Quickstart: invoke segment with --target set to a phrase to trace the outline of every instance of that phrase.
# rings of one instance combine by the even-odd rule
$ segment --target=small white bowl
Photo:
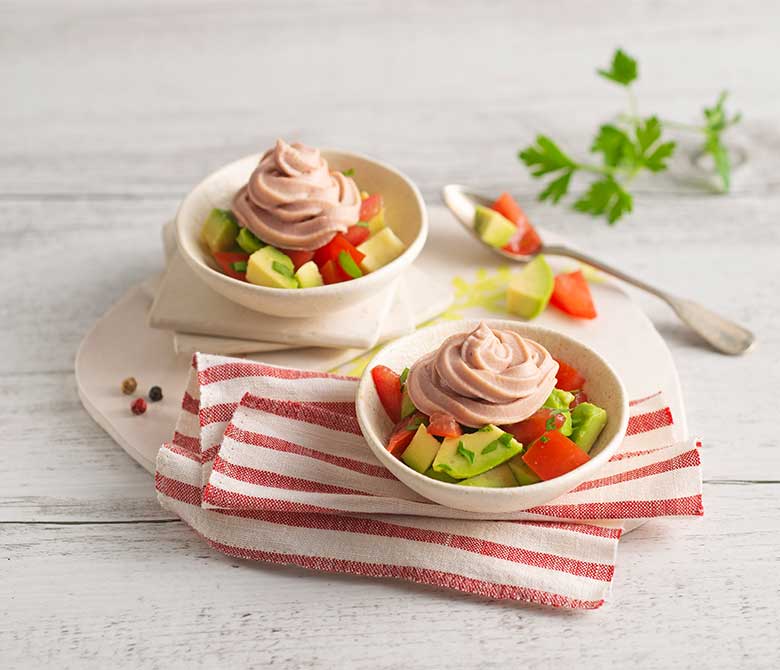
[[[504,513],[520,511],[544,504],[571,490],[592,476],[609,460],[624,438],[629,416],[628,399],[622,383],[610,365],[589,347],[566,335],[546,328],[508,320],[485,320],[490,327],[515,331],[542,344],[553,355],[575,366],[587,379],[585,389],[590,400],[608,411],[608,423],[591,451],[591,460],[563,476],[536,484],[507,488],[467,487],[438,481],[416,472],[386,450],[385,445],[393,426],[383,409],[371,378],[370,369],[376,365],[385,365],[398,372],[411,365],[423,355],[438,348],[446,337],[475,328],[480,320],[462,320],[443,323],[419,330],[386,346],[370,362],[359,384],[356,403],[358,420],[363,434],[375,456],[402,482],[421,495],[442,505],[461,510],[485,513]]]
[[[384,199],[386,223],[399,237],[406,246],[404,253],[386,266],[361,278],[332,285],[296,290],[263,287],[236,280],[222,273],[200,241],[200,229],[213,207],[228,209],[236,192],[245,184],[260,159],[260,154],[251,155],[222,167],[198,184],[183,200],[176,217],[177,244],[185,261],[206,284],[225,297],[254,311],[284,317],[308,317],[341,310],[369,299],[400,277],[401,273],[414,261],[422,249],[428,234],[427,212],[420,192],[410,179],[395,169],[379,161],[357,154],[334,150],[321,150],[332,171],[354,169],[356,182],[361,190],[381,193]]]

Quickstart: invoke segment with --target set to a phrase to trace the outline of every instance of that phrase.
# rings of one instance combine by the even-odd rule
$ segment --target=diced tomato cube
[[[555,358],[554,360],[558,363],[559,369],[556,375],[556,388],[566,391],[573,391],[580,390],[584,387],[586,380],[584,376],[575,368],[562,360]]]
[[[383,199],[381,194],[373,194],[362,201],[359,216],[359,221],[368,221],[378,214],[384,205],[383,204]]]
[[[383,365],[379,365],[372,368],[371,373],[374,384],[381,403],[391,421],[395,422],[399,422],[401,418],[402,394],[400,376],[389,368]]]
[[[570,409],[574,408],[578,405],[582,403],[588,402],[588,397],[584,390],[576,390],[574,395],[574,399],[572,401],[570,405]]]
[[[557,430],[547,432],[533,442],[521,458],[542,480],[549,480],[567,473],[589,460],[589,455]]]
[[[517,225],[517,231],[508,244],[503,247],[504,250],[517,255],[531,255],[537,252],[541,245],[541,239],[537,232],[520,206],[506,191],[490,207]]]
[[[346,240],[356,247],[366,241],[370,236],[370,232],[367,226],[361,225],[353,225],[343,234]]]
[[[503,215],[503,216],[517,225],[521,219],[527,220],[523,211],[513,197],[508,192],[503,192],[495,202],[491,205],[491,209]]]
[[[339,283],[351,279],[336,262],[329,260],[319,268],[324,282],[326,285]]]
[[[565,418],[564,414],[548,408],[542,407],[527,419],[510,425],[500,426],[503,430],[513,435],[517,441],[524,445],[528,445],[538,438],[543,435],[546,431],[559,428],[565,423]]]
[[[398,458],[400,458],[406,448],[411,442],[419,426],[425,419],[425,415],[418,412],[409,417],[403,418],[395,425],[388,440],[387,449],[390,453]]]
[[[463,431],[459,423],[449,414],[441,412],[435,412],[430,415],[427,431],[430,435],[448,438],[458,437],[462,435]]]
[[[246,272],[237,271],[233,267],[232,263],[247,263],[249,255],[242,252],[214,252],[213,256],[223,273],[233,278],[246,281]]]
[[[580,318],[592,319],[597,316],[589,286],[581,270],[577,270],[573,272],[556,276],[554,288],[550,302],[558,308],[571,315]]]
[[[294,269],[296,271],[303,265],[314,257],[314,251],[284,249],[280,249],[280,251],[290,257],[293,263]]]
[[[355,263],[359,265],[366,256],[360,252],[341,234],[337,233],[330,242],[314,252],[313,258],[315,262],[320,268],[329,261],[338,262],[338,256],[341,251],[345,251],[351,255]]]
[[[542,245],[542,241],[536,229],[528,222],[528,227],[524,232],[516,234],[503,249],[511,253],[518,255],[532,255],[536,253]]]

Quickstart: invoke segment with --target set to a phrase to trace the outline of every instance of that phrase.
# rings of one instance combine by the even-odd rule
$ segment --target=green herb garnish
[[[291,278],[294,276],[294,271],[289,266],[284,263],[277,261],[273,261],[272,265],[272,269],[282,275]]]
[[[405,367],[400,376],[400,381],[401,385],[405,384],[407,380],[409,372],[410,371],[408,367]]]
[[[499,442],[500,441],[496,440],[487,445],[481,452],[482,456],[496,450],[498,448]]]
[[[362,272],[350,254],[346,251],[340,251],[338,257],[338,262],[342,269],[352,278],[358,278],[362,276]]]
[[[539,438],[539,439],[542,444],[549,442],[549,438],[545,435],[544,435]]]
[[[366,228],[369,228],[369,223],[364,221],[358,221],[357,223],[353,224],[353,225]]]
[[[575,160],[565,152],[550,138],[542,134],[536,136],[535,143],[518,152],[518,158],[527,165],[532,176],[538,178],[548,175],[553,177],[539,194],[538,199],[556,204],[568,193],[572,176],[577,173],[594,175],[594,179],[585,192],[572,205],[575,210],[606,219],[611,225],[633,210],[633,197],[629,191],[629,184],[642,172],[656,173],[666,170],[677,143],[662,137],[664,129],[698,133],[703,136],[702,150],[712,156],[724,192],[730,189],[731,162],[728,151],[722,140],[722,133],[742,119],[740,114],[729,115],[723,107],[728,93],[722,92],[713,107],[704,108],[704,125],[686,124],[661,119],[654,115],[640,117],[632,85],[638,78],[638,62],[621,49],[617,49],[608,68],[596,70],[600,76],[626,89],[628,100],[628,113],[620,115],[616,121],[599,127],[589,150],[599,158],[594,162]]]
[[[416,430],[425,422],[419,417],[417,417],[411,421],[406,427],[406,430],[410,431],[412,430]]]
[[[507,433],[504,433],[499,437],[497,441],[501,443],[504,447],[509,447],[513,438],[511,434]]]
[[[553,414],[546,420],[545,427],[546,431],[551,431],[556,429],[556,418],[559,414]]]
[[[444,471],[449,472],[452,470],[451,466],[445,463],[441,463],[437,465],[437,469],[440,471]]]
[[[482,427],[477,430],[476,432],[490,432],[492,429],[492,425],[488,424],[488,425]]]
[[[475,459],[475,453],[465,447],[462,441],[460,441],[457,448],[457,453],[459,454],[467,460],[468,460],[470,464],[473,464]]]
[[[247,272],[247,261],[237,261],[230,264],[232,269],[237,272]]]
[[[349,169],[342,171],[342,174],[349,177],[354,176],[355,172],[355,168],[349,168]]]

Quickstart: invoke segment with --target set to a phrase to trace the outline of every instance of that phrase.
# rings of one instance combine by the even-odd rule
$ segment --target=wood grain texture
[[[690,3],[557,0],[549,3],[375,2],[218,3],[213,1],[0,2],[0,77],[5,90],[0,112],[0,426],[4,476],[0,499],[0,651],[3,667],[172,667],[209,665],[341,668],[563,666],[648,667],[778,667],[780,649],[776,628],[780,550],[780,469],[773,392],[780,387],[780,169],[780,88],[777,83],[779,5],[771,1]],[[723,358],[701,348],[662,305],[636,295],[672,348],[681,376],[691,432],[704,438],[705,518],[649,523],[622,541],[613,597],[600,612],[574,613],[483,601],[397,582],[369,581],[233,561],[209,550],[193,533],[158,507],[149,478],[86,416],[77,399],[72,370],[76,346],[87,329],[126,289],[163,265],[158,229],[193,183],[223,163],[267,145],[278,135],[375,154],[409,173],[433,205],[444,182],[461,181],[492,191],[508,188],[522,198],[534,222],[588,241],[597,255],[748,323],[760,337],[757,351],[742,359]],[[670,174],[637,183],[636,213],[615,229],[531,200],[539,187],[518,163],[514,153],[542,130],[576,152],[586,152],[593,129],[624,104],[621,92],[592,74],[618,43],[639,57],[641,109],[690,121],[726,87],[746,119],[729,140],[750,155],[729,196],[710,195],[705,177],[689,165],[694,146],[686,139]]]

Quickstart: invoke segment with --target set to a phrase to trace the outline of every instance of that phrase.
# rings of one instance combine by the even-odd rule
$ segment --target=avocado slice
[[[263,242],[258,238],[249,230],[246,228],[241,228],[236,239],[236,242],[241,249],[250,255],[265,246]]]
[[[402,393],[401,416],[403,418],[410,416],[416,412],[417,410],[412,401],[405,386],[404,387]]]
[[[209,214],[201,230],[201,240],[208,246],[209,250],[213,253],[231,250],[234,246],[237,237],[239,233],[239,227],[234,215],[228,210],[213,208]]]
[[[440,447],[439,441],[428,433],[427,428],[423,423],[418,428],[411,442],[402,454],[401,459],[404,463],[413,469],[418,472],[423,473],[430,467]]]
[[[572,425],[573,429],[571,433],[570,439],[588,454],[607,422],[607,412],[603,409],[591,403],[581,403],[572,410]]]
[[[507,464],[501,464],[479,475],[460,481],[458,485],[467,486],[473,486],[497,488],[512,487],[519,485],[512,471]]]
[[[298,288],[298,281],[294,276],[293,262],[289,257],[273,247],[267,246],[253,253],[249,258],[246,277],[248,282],[253,284],[275,288]]]
[[[373,272],[394,260],[404,252],[405,248],[403,243],[389,227],[384,227],[356,248],[365,256],[360,264],[361,269],[367,273]]]
[[[572,432],[572,419],[569,407],[575,396],[570,392],[555,388],[542,406],[554,410],[564,415],[565,419],[564,423],[558,430],[565,436],[570,436]]]
[[[476,208],[474,220],[474,226],[482,241],[489,245],[497,248],[501,248],[508,244],[511,239],[517,231],[517,226],[499,213],[487,207],[479,205]]]
[[[554,275],[549,265],[543,255],[538,255],[531,261],[518,273],[514,275],[510,281],[507,292],[507,308],[509,312],[529,320],[539,315],[546,307],[552,294],[554,286]]]
[[[430,478],[440,481],[448,483],[458,483],[459,480],[452,477],[445,473],[436,471],[432,468],[428,468],[423,474],[424,474]]]
[[[511,470],[519,486],[520,485],[527,485],[540,482],[541,480],[528,466],[522,459],[522,454],[519,454],[507,462],[507,465]]]
[[[318,267],[314,261],[308,261],[302,265],[295,273],[295,277],[298,281],[300,288],[310,288],[323,285],[324,281]]]
[[[473,433],[467,434],[454,438],[448,438],[443,441],[432,466],[434,470],[448,474],[457,479],[464,479],[476,476],[506,461],[518,453],[522,451],[522,445],[509,434],[491,424]]]

